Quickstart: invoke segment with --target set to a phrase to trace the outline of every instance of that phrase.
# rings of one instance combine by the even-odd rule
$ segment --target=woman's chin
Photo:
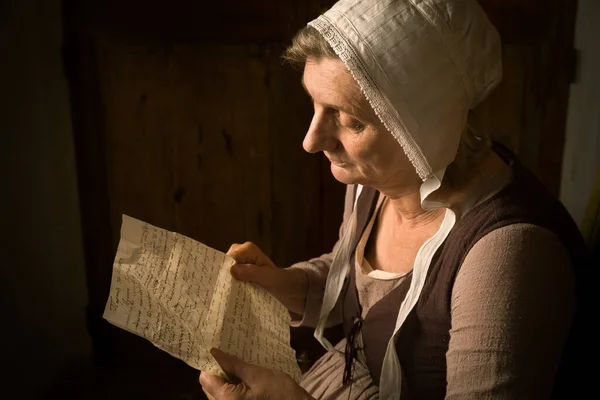
[[[359,180],[357,176],[352,173],[351,169],[343,165],[337,165],[332,163],[330,169],[333,176],[336,180],[344,184],[350,185],[351,184],[357,184]]]

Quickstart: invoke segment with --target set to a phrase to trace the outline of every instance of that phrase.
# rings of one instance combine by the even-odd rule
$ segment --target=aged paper
[[[208,351],[213,347],[237,356],[249,363],[283,371],[296,380],[300,379],[300,370],[296,361],[294,350],[290,346],[289,313],[278,301],[262,288],[248,283],[234,281],[229,271],[234,262],[232,257],[185,236],[156,227],[123,214],[120,240],[114,262],[110,292],[104,314],[105,319],[115,325],[150,341],[156,346],[199,370],[225,375]]]

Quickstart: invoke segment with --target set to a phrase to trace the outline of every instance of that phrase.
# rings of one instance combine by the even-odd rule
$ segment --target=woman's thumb
[[[251,264],[236,264],[231,267],[231,273],[234,279],[241,281],[255,283],[268,290],[271,287],[279,282],[280,278],[279,274],[282,272],[276,267],[258,266]]]
[[[260,268],[253,264],[236,264],[231,267],[231,273],[233,277],[237,280],[241,281],[261,283],[256,281],[256,276],[261,274],[256,270]]]

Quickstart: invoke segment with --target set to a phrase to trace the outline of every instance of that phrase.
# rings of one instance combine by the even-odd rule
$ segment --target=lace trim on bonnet
[[[396,112],[369,73],[362,60],[358,55],[353,47],[331,22],[327,16],[323,15],[308,24],[316,29],[325,39],[348,69],[359,85],[363,93],[376,114],[387,129],[399,143],[421,179],[425,181],[430,178],[433,172],[424,155],[400,120],[395,117]]]

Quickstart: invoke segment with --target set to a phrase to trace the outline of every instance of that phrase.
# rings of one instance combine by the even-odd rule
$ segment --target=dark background
[[[197,372],[144,341],[106,323],[102,319],[122,213],[189,236],[225,252],[232,242],[254,241],[281,267],[329,251],[335,242],[342,211],[343,186],[330,177],[328,164],[322,156],[305,154],[300,144],[311,117],[311,105],[300,85],[300,73],[283,64],[279,56],[295,32],[334,2],[326,0],[177,0],[165,1],[103,0],[5,0],[0,3],[0,151],[2,230],[0,297],[3,312],[0,318],[4,392],[24,398],[202,399]],[[579,12],[571,0],[480,0],[503,38],[504,80],[494,94],[477,111],[484,115],[485,126],[495,139],[512,148],[554,194],[558,195],[582,226],[599,162],[600,130],[600,80],[592,71],[600,70],[595,19],[600,16],[596,0],[579,0]],[[308,330],[293,330],[293,345],[311,359],[320,351]]]

